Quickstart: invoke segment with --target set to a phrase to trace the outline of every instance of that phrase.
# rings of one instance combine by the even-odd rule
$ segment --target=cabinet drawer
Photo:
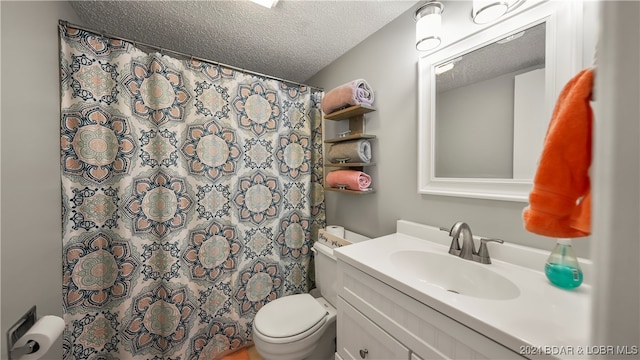
[[[338,354],[345,360],[397,360],[405,360],[409,358],[409,350],[380,328],[342,299],[338,297],[337,342],[337,346]]]

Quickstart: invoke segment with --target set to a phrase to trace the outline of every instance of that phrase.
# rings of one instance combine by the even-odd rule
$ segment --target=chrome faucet
[[[449,235],[453,237],[449,252],[449,253],[460,257],[469,260],[473,260],[473,255],[477,255],[473,238],[470,228],[465,222],[456,222],[452,227],[449,233]],[[460,247],[459,240],[461,234],[463,242],[462,247]]]
[[[499,239],[481,238],[480,241],[481,242],[479,250],[476,251],[472,233],[469,225],[464,222],[456,222],[449,231],[449,235],[452,236],[452,240],[449,251],[450,254],[455,255],[467,260],[470,260],[485,264],[490,264],[491,261],[486,243],[489,242],[497,242],[501,244],[505,241]],[[461,235],[463,243],[461,248],[459,241]]]

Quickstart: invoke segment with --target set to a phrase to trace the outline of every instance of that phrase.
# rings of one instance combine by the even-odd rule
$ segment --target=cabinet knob
[[[368,353],[368,350],[366,349],[363,349],[359,350],[359,353],[362,359],[365,359]]]

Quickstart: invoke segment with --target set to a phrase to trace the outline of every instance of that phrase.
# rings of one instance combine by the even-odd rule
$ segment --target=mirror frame
[[[524,202],[528,202],[528,196],[534,180],[495,179],[491,178],[439,178],[435,176],[435,141],[431,141],[435,133],[435,67],[462,55],[483,47],[512,34],[542,23],[546,21],[545,56],[545,116],[550,120],[555,100],[566,83],[582,66],[582,5],[572,1],[552,1],[543,3],[463,38],[438,51],[420,57],[418,64],[419,77],[418,92],[418,193],[423,194]]]

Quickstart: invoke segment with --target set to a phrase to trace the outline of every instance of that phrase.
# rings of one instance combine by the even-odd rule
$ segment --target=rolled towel
[[[353,105],[372,105],[374,99],[374,95],[373,91],[367,82],[363,79],[357,79],[339,86],[327,92],[324,96],[321,104],[322,110],[326,115],[346,106]]]
[[[356,162],[367,163],[371,161],[371,146],[369,141],[364,139],[343,142],[332,144],[328,151],[327,156],[328,161],[335,163],[340,162],[340,159],[347,159],[346,162]]]
[[[337,188],[343,185],[349,190],[362,191],[367,190],[371,184],[371,177],[367,174],[363,172],[355,170],[336,170],[328,173],[326,180],[328,185],[333,188]]]

